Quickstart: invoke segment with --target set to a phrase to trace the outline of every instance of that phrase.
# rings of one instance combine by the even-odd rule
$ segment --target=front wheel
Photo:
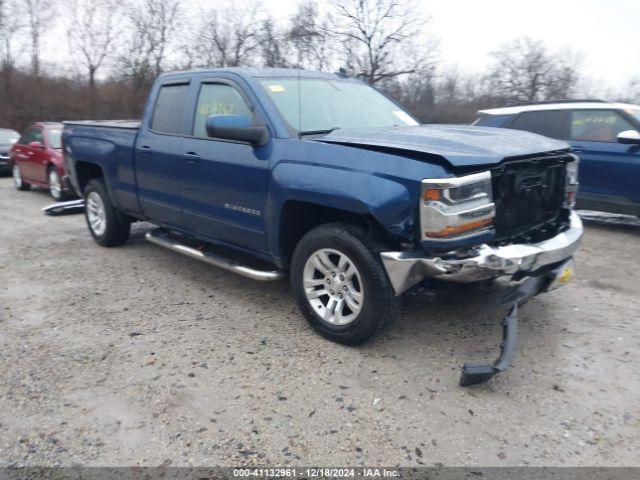
[[[85,210],[85,217],[90,231],[96,242],[105,247],[110,247],[122,245],[126,243],[128,239],[130,231],[131,223],[128,218],[117,209],[111,201],[104,183],[101,179],[90,180],[84,192]]]
[[[341,344],[352,345],[362,344],[375,336],[397,313],[398,302],[378,254],[362,230],[356,225],[345,223],[334,223],[318,227],[307,233],[296,246],[291,265],[291,282],[294,295],[301,311],[312,327],[324,337]]]
[[[12,168],[12,174],[14,182],[14,185],[18,191],[26,191],[30,190],[31,186],[30,184],[24,181],[19,167],[15,162]]]

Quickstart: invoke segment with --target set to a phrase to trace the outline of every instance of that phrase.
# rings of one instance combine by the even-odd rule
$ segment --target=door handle
[[[187,162],[192,163],[198,163],[200,160],[200,156],[198,155],[194,152],[188,152],[182,155],[183,160],[184,158]]]
[[[152,150],[151,147],[147,146],[141,146],[140,149],[140,154],[144,156],[149,156],[152,154]]]

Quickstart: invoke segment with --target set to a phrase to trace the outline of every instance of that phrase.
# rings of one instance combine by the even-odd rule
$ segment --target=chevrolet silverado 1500
[[[109,248],[126,243],[132,221],[147,220],[160,227],[146,234],[151,242],[257,280],[277,280],[288,274],[299,309],[317,332],[334,341],[355,346],[373,337],[397,312],[398,296],[426,278],[469,283],[503,276],[518,282],[507,296],[511,310],[503,323],[505,337],[500,358],[494,365],[465,365],[461,384],[482,382],[507,366],[513,354],[517,305],[533,295],[565,282],[571,274],[570,261],[583,233],[581,222],[571,209],[577,186],[577,161],[566,143],[527,132],[468,126],[424,126],[397,104],[367,84],[343,75],[295,70],[242,68],[183,72],[160,75],[151,90],[142,121],[65,122],[63,137],[65,159],[75,190],[84,196],[87,227],[98,244]]]

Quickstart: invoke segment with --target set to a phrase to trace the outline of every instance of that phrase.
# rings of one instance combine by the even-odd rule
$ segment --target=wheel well
[[[75,170],[77,177],[78,186],[80,190],[80,195],[83,192],[88,182],[93,179],[98,178],[103,178],[104,176],[102,169],[97,165],[92,163],[81,161],[77,161],[75,166]]]
[[[343,221],[359,225],[367,232],[367,236],[375,237],[379,241],[386,238],[385,230],[373,216],[359,214],[312,203],[296,201],[289,201],[283,206],[280,224],[280,251],[283,267],[288,268],[294,249],[301,238],[309,231],[323,224],[339,221]]]

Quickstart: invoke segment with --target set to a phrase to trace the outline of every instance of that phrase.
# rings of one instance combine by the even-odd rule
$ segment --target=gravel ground
[[[183,465],[202,466],[225,465],[451,465],[516,466],[521,465],[640,466],[639,282],[640,230],[590,225],[577,259],[578,277],[567,287],[537,298],[522,309],[518,353],[513,367],[487,384],[465,389],[457,386],[460,366],[467,360],[493,359],[497,355],[503,309],[492,306],[494,291],[459,287],[417,292],[404,299],[403,314],[380,338],[364,347],[348,348],[317,337],[296,310],[287,283],[258,284],[144,242],[145,224],[136,225],[131,241],[124,247],[106,250],[93,243],[81,215],[53,218],[43,216],[39,209],[51,203],[45,192],[15,192],[8,177],[0,181],[0,423],[0,465]]]

